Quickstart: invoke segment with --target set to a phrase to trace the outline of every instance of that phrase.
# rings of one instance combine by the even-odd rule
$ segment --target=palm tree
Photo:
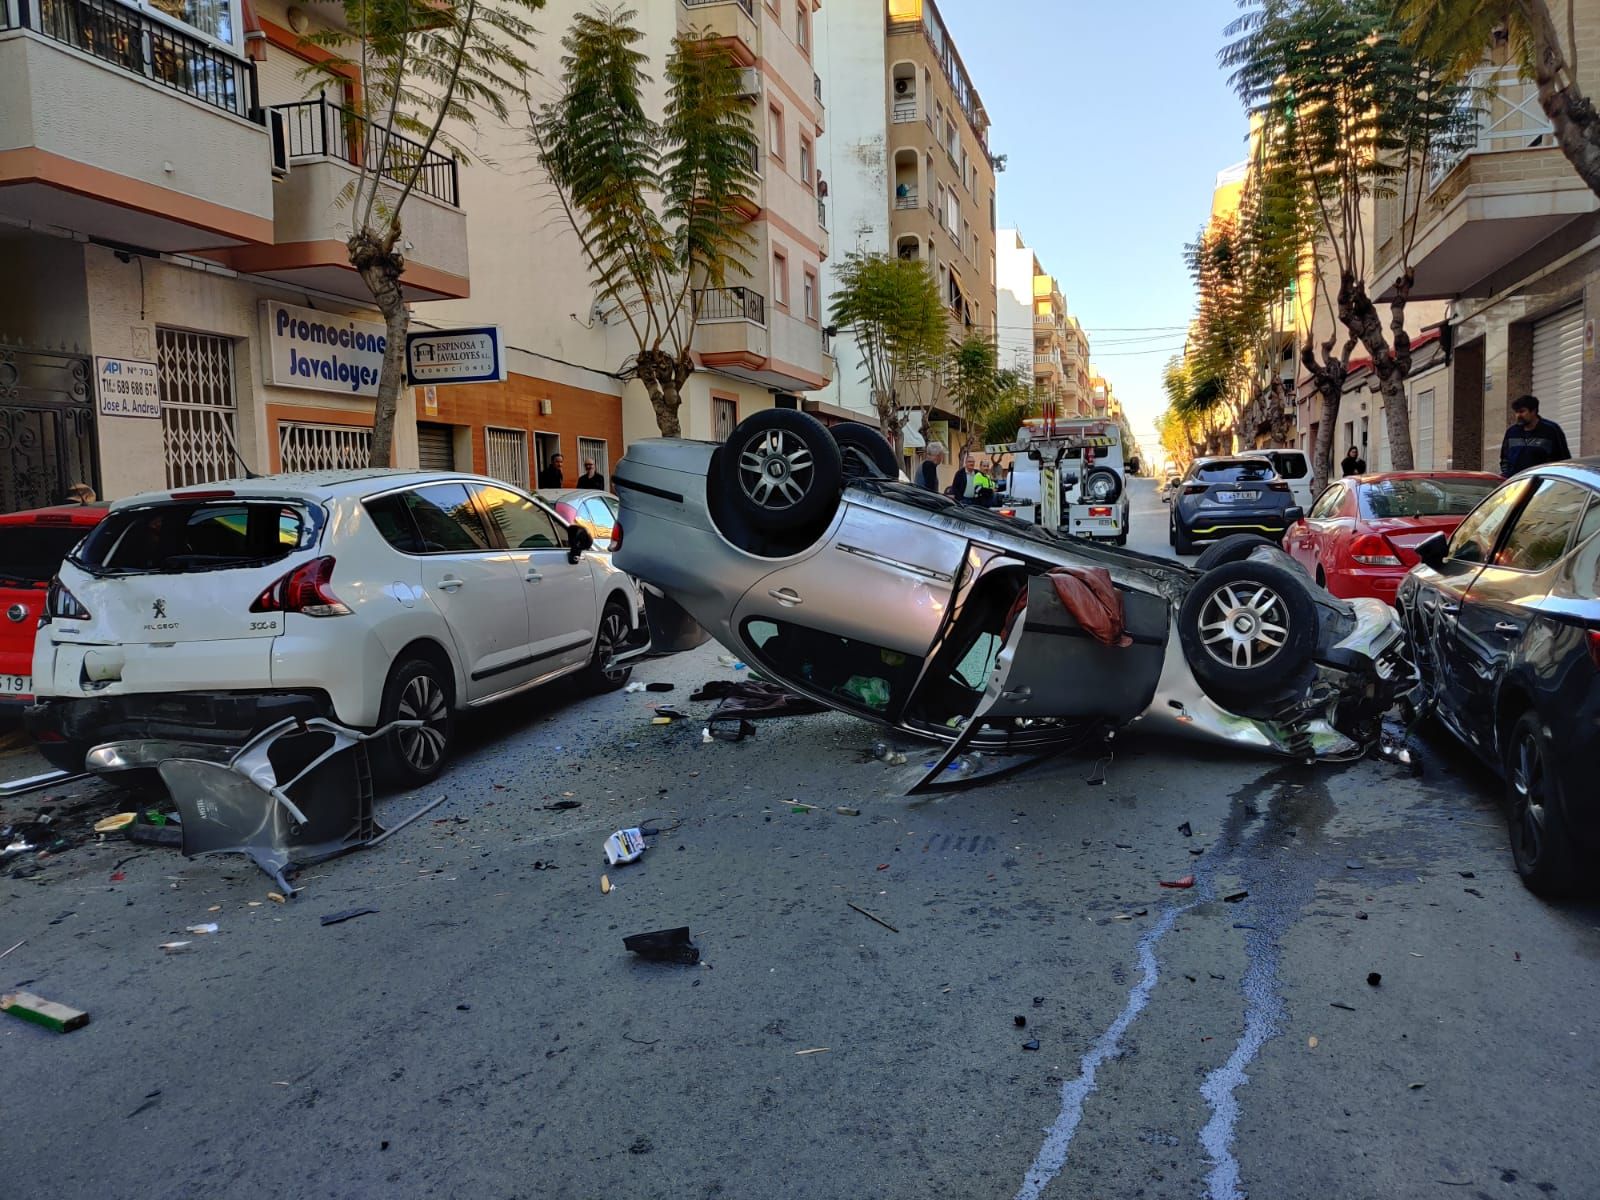
[[[1568,54],[1564,48],[1563,35],[1547,0],[1398,0],[1397,9],[1406,29],[1406,38],[1428,55],[1449,62],[1458,78],[1482,63],[1489,49],[1497,39],[1507,41],[1513,57],[1535,81],[1539,103],[1553,127],[1557,143],[1584,182],[1600,196],[1600,113],[1580,88]],[[1568,2],[1565,47],[1575,47],[1574,0]]]

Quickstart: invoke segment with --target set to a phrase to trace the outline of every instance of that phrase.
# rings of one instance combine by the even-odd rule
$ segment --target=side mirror
[[[577,563],[581,555],[585,552],[592,549],[594,545],[594,539],[587,529],[577,524],[571,524],[567,530],[570,562]]]
[[[1447,559],[1449,550],[1449,541],[1444,533],[1434,533],[1415,546],[1414,550],[1420,560],[1431,568],[1439,569]]]
[[[1291,506],[1286,509],[1284,514],[1286,523],[1291,524],[1303,520],[1305,516],[1304,508],[1298,506]]]

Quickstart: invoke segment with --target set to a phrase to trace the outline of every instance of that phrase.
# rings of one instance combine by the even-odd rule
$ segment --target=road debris
[[[635,827],[617,831],[608,837],[604,844],[604,849],[609,865],[613,867],[637,861],[648,847],[641,829]]]
[[[1358,859],[1354,858],[1348,858],[1345,864],[1347,870],[1363,870],[1365,864]]]
[[[1472,887],[1467,887],[1462,890],[1467,894],[1469,894],[1481,899],[1484,898],[1483,893],[1477,889]]]
[[[267,899],[278,904],[283,904],[287,903],[285,895],[275,891],[267,893]]]
[[[344,910],[324,915],[320,919],[321,925],[327,926],[336,924],[369,914],[377,914],[379,910],[369,907],[363,907]]]
[[[656,931],[627,936],[623,940],[627,950],[647,960],[685,965],[696,965],[700,960],[700,951],[691,940],[689,927],[680,927],[672,929]]]
[[[1330,1003],[1330,1007],[1346,1011],[1353,1012],[1357,1010],[1351,1005],[1341,1002],[1335,1001]]]
[[[1366,978],[1368,985],[1372,987],[1377,987],[1381,985],[1382,977],[1379,972],[1374,971],[1369,973]]]
[[[192,935],[205,935],[218,933],[219,927],[218,923],[214,922],[193,925],[186,927],[186,932]]]
[[[162,943],[157,947],[169,954],[184,952],[193,944],[187,940],[182,941],[173,941]]]
[[[848,907],[865,916],[892,932],[899,933],[899,930],[894,926],[866,909],[859,906],[852,902],[846,901]]]
[[[895,749],[887,743],[881,741],[874,744],[872,752],[874,758],[889,765],[904,765],[907,761],[906,754]]]
[[[1186,838],[1194,836],[1190,822],[1185,821],[1177,827],[1177,831]]]
[[[834,811],[839,815],[848,816],[860,816],[860,809],[843,805],[835,807]]]
[[[91,1014],[41,997],[32,992],[20,991],[0,995],[0,1010],[22,1019],[60,1033],[70,1032],[89,1023]]]
[[[794,1052],[796,1056],[807,1056],[830,1052],[830,1047],[817,1047]]]
[[[600,881],[600,889],[603,895],[608,895],[614,889],[608,875],[602,874]]]
[[[1308,1048],[1315,1049],[1319,1046],[1319,1038],[1315,1035],[1308,1036]]]
[[[1196,877],[1191,873],[1176,880],[1169,881],[1165,880],[1159,881],[1159,887],[1173,889],[1189,889],[1195,887]]]
[[[137,818],[137,814],[132,812],[123,812],[102,819],[94,824],[93,828],[95,833],[104,834],[121,831],[133,824]]]
[[[2,959],[26,943],[26,939],[22,939],[4,951],[0,953],[0,959]]]
[[[627,684],[623,690],[625,694],[634,694],[643,693],[648,689],[644,683],[635,681]]]
[[[1023,1015],[1019,1014],[1014,1016],[1013,1020],[1016,1027],[1025,1027],[1027,1023],[1027,1018]]]
[[[562,799],[543,806],[544,811],[569,811],[581,807],[582,802],[570,799]]]
[[[1222,896],[1225,903],[1236,903],[1248,898],[1249,893],[1246,889]]]
[[[1036,1037],[1023,1043],[1021,1047],[1024,1051],[1038,1051],[1040,1048],[1040,1041]]]
[[[663,693],[675,690],[675,684],[669,682],[657,681],[646,684],[644,690],[654,693]]]
[[[654,711],[658,717],[663,717],[670,720],[675,719],[685,719],[690,715],[675,706],[671,705],[656,705]]]

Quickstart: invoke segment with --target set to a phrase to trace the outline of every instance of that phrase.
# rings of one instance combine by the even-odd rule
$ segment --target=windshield
[[[1262,482],[1277,478],[1270,463],[1265,460],[1248,461],[1223,461],[1200,464],[1194,469],[1193,478],[1206,484],[1229,483]]]
[[[1306,477],[1310,474],[1308,460],[1301,454],[1269,453],[1263,455],[1273,466],[1280,477],[1287,479],[1297,479]]]
[[[82,525],[0,525],[0,582],[44,585],[48,583],[73,547],[84,537],[85,529]]]
[[[270,563],[315,540],[316,521],[312,510],[279,500],[195,502],[176,501],[115,511],[97,527],[72,559],[75,564],[99,575],[203,571]]]
[[[1410,517],[1464,516],[1500,484],[1499,480],[1419,478],[1415,479],[1400,478],[1370,483],[1360,487],[1359,497],[1362,516],[1371,519]]]

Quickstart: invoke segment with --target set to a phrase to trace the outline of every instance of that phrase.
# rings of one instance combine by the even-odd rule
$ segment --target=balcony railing
[[[112,0],[19,0],[13,5],[0,0],[0,28],[9,25],[28,29],[123,70],[227,112],[261,122],[256,107],[255,64],[137,8]]]
[[[681,0],[686,7],[700,7],[713,4],[735,2],[750,16],[754,19],[754,0]]]
[[[918,103],[915,97],[895,99],[892,108],[892,123],[900,124],[907,123],[914,123],[919,120]]]
[[[1516,67],[1485,67],[1472,71],[1468,77],[1469,97],[1477,118],[1477,132],[1463,144],[1434,149],[1429,183],[1435,188],[1468,155],[1555,145],[1552,128],[1539,103],[1536,83],[1522,79]]]
[[[917,190],[913,188],[902,194],[897,191],[895,199],[895,208],[899,210],[915,210],[918,206],[918,195]]]
[[[426,149],[422,143],[376,126],[352,110],[322,98],[272,107],[283,116],[290,159],[332,158],[379,173],[391,180],[403,184],[416,171],[416,191],[454,206],[459,204],[457,164],[454,159]]]
[[[709,289],[694,289],[694,313],[701,322],[732,321],[744,321],[764,327],[766,323],[765,297],[749,288],[737,286]]]

